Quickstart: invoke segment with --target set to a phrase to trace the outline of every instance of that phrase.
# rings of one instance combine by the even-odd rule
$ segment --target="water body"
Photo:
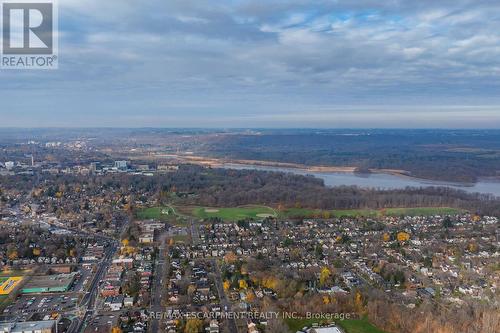
[[[353,173],[337,172],[310,172],[305,170],[290,168],[236,164],[228,164],[223,165],[224,168],[241,170],[248,169],[271,171],[288,172],[301,175],[311,175],[324,180],[326,186],[356,186],[364,188],[389,189],[401,189],[407,187],[426,187],[437,186],[448,187],[457,189],[472,193],[492,194],[500,197],[500,180],[488,179],[481,180],[474,184],[467,184],[444,182],[425,180],[394,175],[377,173],[362,175]]]

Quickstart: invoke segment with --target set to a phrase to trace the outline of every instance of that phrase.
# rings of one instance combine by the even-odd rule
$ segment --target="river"
[[[311,175],[324,180],[326,186],[356,186],[366,188],[389,189],[399,189],[407,187],[421,187],[440,186],[453,188],[472,193],[492,194],[500,197],[500,180],[490,179],[483,179],[473,184],[467,184],[433,181],[413,178],[395,175],[380,173],[376,173],[361,175],[353,173],[341,172],[311,172],[306,170],[291,168],[264,166],[226,163],[222,166],[223,168],[244,170],[245,169],[286,172],[303,175]]]

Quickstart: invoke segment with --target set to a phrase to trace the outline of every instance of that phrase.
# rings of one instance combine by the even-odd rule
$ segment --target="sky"
[[[356,0],[213,0],[209,1],[175,0],[59,0],[59,69],[48,71],[0,70],[0,127],[227,127],[402,128],[500,128],[500,0]]]

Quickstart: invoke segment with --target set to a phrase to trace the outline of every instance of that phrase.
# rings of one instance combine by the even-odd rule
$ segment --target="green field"
[[[359,319],[355,320],[349,320],[339,321],[338,324],[341,328],[343,328],[346,333],[385,333],[385,332],[379,329],[374,326],[366,319]]]
[[[395,216],[406,215],[413,216],[446,215],[456,214],[464,212],[463,210],[445,207],[423,207],[419,208],[389,208],[381,210],[360,209],[348,210],[324,210],[297,208],[289,208],[284,210],[279,213],[279,217],[287,218],[302,217],[311,218],[315,217],[319,218],[324,217],[354,217],[359,216],[368,217]]]
[[[152,219],[164,221],[167,221],[175,217],[175,213],[173,209],[170,207],[154,207],[150,208],[146,208],[138,211],[136,215],[138,219]]]
[[[186,216],[192,216],[200,219],[204,219],[212,217],[219,218],[228,222],[246,219],[260,219],[270,216],[276,216],[277,212],[272,208],[264,206],[253,205],[240,207],[228,208],[189,206],[170,207],[168,206],[147,208],[140,210],[136,213],[136,217],[140,219],[153,219],[181,225]],[[449,215],[465,212],[459,209],[444,207],[421,207],[419,208],[389,208],[380,210],[364,209],[342,210],[325,210],[301,208],[286,208],[278,213],[278,217],[283,218],[313,218],[348,217],[373,217],[406,215],[410,216]]]
[[[369,323],[368,319],[357,319],[355,320],[345,320],[337,321],[337,325],[341,327],[346,333],[386,333]],[[327,321],[323,322],[313,319],[284,319],[291,332],[296,332],[300,330],[305,327],[310,327],[314,324],[330,324]]]
[[[9,279],[8,278],[8,277],[0,277],[0,285]]]
[[[422,207],[420,208],[390,208],[386,210],[386,215],[395,216],[405,215],[410,216],[419,216],[440,215],[450,215],[464,213],[465,211],[461,209],[452,208],[446,207]]]
[[[207,218],[214,217],[220,218],[225,221],[236,221],[249,218],[256,219],[260,219],[264,218],[268,216],[275,216],[275,211],[269,207],[259,206],[244,206],[246,207],[228,208],[219,208],[197,207],[193,208],[192,215],[198,218],[203,219]]]

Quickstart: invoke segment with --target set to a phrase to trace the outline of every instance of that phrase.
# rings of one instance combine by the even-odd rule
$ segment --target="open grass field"
[[[310,218],[317,217],[321,217],[325,218],[330,217],[353,217],[358,216],[369,217],[392,216],[398,216],[402,215],[417,216],[442,215],[447,215],[456,214],[464,212],[463,210],[445,207],[423,207],[419,208],[389,208],[381,210],[360,209],[350,210],[319,210],[299,208],[289,208],[279,212],[279,216],[284,218],[303,217]]]
[[[349,320],[339,321],[338,324],[346,333],[385,333],[385,332],[379,329],[374,326],[366,319],[358,319],[354,320]]]
[[[153,219],[158,220],[167,221],[175,216],[175,214],[172,208],[168,207],[154,207],[150,208],[146,208],[138,211],[137,214],[137,218],[146,220],[149,219]]]
[[[262,219],[269,216],[275,217],[276,213],[281,218],[320,218],[343,217],[354,217],[358,216],[367,217],[396,216],[404,215],[415,216],[444,215],[449,215],[463,213],[464,210],[446,207],[393,208],[377,210],[365,209],[341,210],[326,210],[299,208],[287,208],[277,213],[276,211],[270,207],[255,205],[227,208],[213,207],[188,206],[170,207],[157,207],[147,208],[140,210],[136,213],[137,218],[142,219],[153,219],[172,223],[178,225],[182,225],[182,220],[189,216],[195,217],[201,219],[213,217],[220,218],[225,221],[232,222],[244,219]]]
[[[198,218],[202,219],[206,218],[215,217],[220,218],[225,221],[236,221],[249,218],[258,219],[262,219],[271,216],[275,216],[275,211],[269,207],[259,206],[244,206],[246,207],[226,208],[217,208],[197,207],[192,209],[192,215]]]

